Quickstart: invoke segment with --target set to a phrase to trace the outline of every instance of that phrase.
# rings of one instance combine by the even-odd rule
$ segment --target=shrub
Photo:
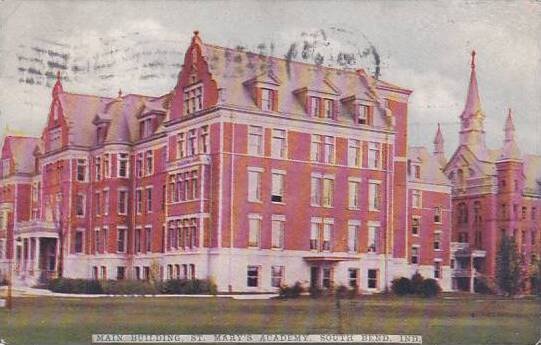
[[[101,281],[102,288],[105,294],[118,295],[151,295],[159,293],[155,286],[150,283],[146,281],[128,280],[108,280],[106,281]]]
[[[335,294],[337,298],[342,299],[347,298],[349,293],[349,288],[343,285],[339,285],[335,290]]]
[[[409,278],[404,277],[393,279],[391,289],[393,293],[399,296],[402,296],[407,295],[413,293],[412,283]]]
[[[215,294],[217,293],[217,289],[216,285],[212,282],[207,280],[193,279],[195,280],[179,279],[173,279],[163,282],[161,285],[161,293],[166,294],[207,294],[205,293]]]
[[[298,298],[304,290],[300,282],[296,282],[293,286],[282,285],[279,289],[279,294],[280,298],[288,299],[289,298]]]
[[[494,288],[493,288],[491,283],[484,277],[479,277],[474,279],[474,290],[476,293],[487,294],[494,294],[495,292]]]
[[[433,297],[437,295],[441,292],[441,289],[437,281],[434,279],[429,278],[424,280],[421,286],[421,294],[425,297]]]
[[[322,289],[318,287],[313,286],[309,288],[309,293],[312,298],[318,298],[322,296],[323,295],[323,291]]]
[[[424,277],[420,274],[417,272],[412,276],[411,281],[411,293],[420,295],[423,294],[423,290],[422,292],[423,287]]]
[[[103,293],[103,291],[99,281],[95,280],[76,279],[62,278],[57,278],[49,280],[48,285],[48,289],[54,292],[65,293],[92,294],[99,294]]]

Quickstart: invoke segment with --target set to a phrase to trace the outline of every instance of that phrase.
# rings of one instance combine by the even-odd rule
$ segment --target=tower
[[[444,149],[444,141],[443,136],[441,130],[440,124],[438,123],[437,131],[433,142],[434,146],[433,154],[434,156],[437,160],[441,167],[443,167],[446,163],[446,161]]]

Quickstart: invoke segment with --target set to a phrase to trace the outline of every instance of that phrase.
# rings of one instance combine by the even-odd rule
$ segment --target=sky
[[[297,50],[297,60],[311,62],[322,56],[324,65],[364,69],[382,79],[413,90],[409,103],[409,144],[431,147],[437,123],[441,123],[447,155],[451,155],[457,145],[460,114],[464,105],[470,70],[470,52],[476,50],[477,73],[489,147],[500,147],[503,140],[503,127],[508,108],[512,108],[518,141],[523,153],[541,154],[541,1],[501,2],[443,1],[197,1],[10,1],[0,1],[0,137],[6,133],[40,135],[50,105],[52,84],[57,70],[62,72],[64,91],[114,97],[118,92],[160,95],[169,92],[174,86],[183,61],[183,56],[194,30],[198,30],[203,41],[222,46],[237,47],[285,58],[293,43],[299,48],[310,42],[309,51]],[[345,64],[338,56],[354,57]]]

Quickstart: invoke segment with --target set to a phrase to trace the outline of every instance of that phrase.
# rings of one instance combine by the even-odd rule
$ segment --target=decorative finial
[[[60,70],[57,70],[56,77],[58,82],[59,80],[60,82],[61,77]]]
[[[120,88],[118,91],[118,98],[121,98],[122,96],[122,91]]]
[[[512,116],[512,112],[511,108],[508,108],[508,116],[511,117]]]
[[[196,30],[192,32],[195,34],[193,35],[198,36],[199,34],[199,32],[200,31]]]
[[[475,67],[475,59],[476,51],[474,50],[472,50],[471,57],[471,68],[474,69]]]

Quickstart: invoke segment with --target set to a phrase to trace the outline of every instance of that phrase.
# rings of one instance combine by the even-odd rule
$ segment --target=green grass
[[[224,298],[54,298],[49,297],[19,298],[14,299],[14,309],[10,312],[4,309],[0,310],[0,338],[4,338],[9,345],[56,344],[90,344],[92,333],[123,333],[178,334],[195,333],[355,333],[416,334],[423,335],[423,344],[535,344],[541,334],[541,299],[504,299],[468,297],[450,300],[446,299],[392,298],[370,296],[352,300],[342,300],[340,310],[333,299],[263,300],[241,301]]]

